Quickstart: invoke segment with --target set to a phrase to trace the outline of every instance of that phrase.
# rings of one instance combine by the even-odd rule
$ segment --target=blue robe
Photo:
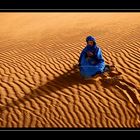
[[[80,68],[80,74],[85,77],[89,78],[97,74],[98,73],[103,73],[105,67],[105,63],[103,58],[101,49],[100,48],[96,46],[96,44],[93,46],[91,46],[87,45],[83,50],[81,53],[79,60]],[[90,51],[94,54],[93,56],[89,58],[88,56],[87,58],[87,52]]]

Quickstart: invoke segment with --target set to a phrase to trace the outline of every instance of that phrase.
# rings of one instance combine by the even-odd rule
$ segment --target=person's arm
[[[79,67],[81,62],[82,56],[83,58],[86,54],[86,48],[84,48],[81,53],[78,61],[79,63]]]
[[[97,58],[98,63],[104,62],[104,59],[103,58],[101,49],[99,48],[96,55],[96,60]]]

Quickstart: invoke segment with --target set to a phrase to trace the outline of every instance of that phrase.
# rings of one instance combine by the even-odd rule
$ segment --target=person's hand
[[[93,53],[89,51],[90,52],[87,52],[88,57],[94,56],[93,55]]]

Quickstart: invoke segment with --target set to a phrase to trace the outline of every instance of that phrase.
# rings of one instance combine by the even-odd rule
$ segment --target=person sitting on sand
[[[86,39],[87,44],[85,48],[82,51],[80,55],[79,62],[80,73],[83,77],[88,78],[89,78],[96,75],[97,74],[103,73],[105,68],[105,62],[103,57],[102,54],[101,48],[98,47],[96,43],[95,38],[91,37],[93,36],[88,36]]]

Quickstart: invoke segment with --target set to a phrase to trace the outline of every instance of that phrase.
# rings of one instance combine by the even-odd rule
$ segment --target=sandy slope
[[[0,13],[0,127],[140,127],[140,13]],[[112,86],[102,81],[82,81],[77,70],[74,67],[77,62],[79,55],[85,44],[85,38],[89,35],[95,36],[97,43],[102,49],[104,58],[107,63],[115,64],[118,71],[122,72],[123,76],[122,80],[115,82]]]

